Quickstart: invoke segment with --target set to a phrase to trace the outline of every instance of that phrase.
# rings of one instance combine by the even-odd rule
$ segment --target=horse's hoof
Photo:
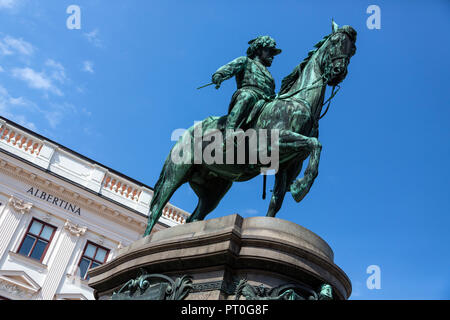
[[[290,189],[291,194],[295,201],[298,202],[299,202],[306,196],[307,192],[307,184],[303,182],[303,178],[299,180],[298,180],[291,184]]]
[[[148,236],[148,234],[149,236],[151,232],[152,231],[147,228],[144,233],[143,236],[144,237]]]

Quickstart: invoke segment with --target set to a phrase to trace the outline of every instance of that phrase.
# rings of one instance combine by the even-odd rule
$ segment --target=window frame
[[[110,253],[110,249],[107,248],[88,240],[85,245],[77,266],[78,267],[76,268],[80,270],[80,278],[83,280],[87,280],[88,272],[92,267],[92,265],[94,262],[100,265],[102,265],[106,262],[108,258]],[[90,261],[89,266],[86,270],[86,272],[83,277],[81,273],[80,266],[83,259],[84,258]],[[105,257],[103,262],[100,261],[95,259],[95,255],[96,257],[99,248],[105,250],[106,252]],[[87,256],[85,256],[85,253],[89,245],[90,244],[96,248],[94,253],[93,255],[94,259]]]
[[[27,229],[18,248],[16,253],[31,259],[38,261],[42,263],[44,259],[52,241],[57,229],[57,227],[38,219],[34,217],[33,217],[29,224]],[[37,244],[39,240],[46,242],[47,242],[46,246],[39,260],[35,258],[31,257],[31,255]],[[36,239],[28,254],[28,255],[21,253],[20,252],[25,241],[25,240],[29,234],[32,237],[36,238]],[[39,235],[36,235],[32,233],[30,233],[30,230],[34,222],[42,223],[42,227],[39,233]],[[47,226],[53,229],[52,233],[49,239],[48,240],[44,238],[40,237],[45,226]]]

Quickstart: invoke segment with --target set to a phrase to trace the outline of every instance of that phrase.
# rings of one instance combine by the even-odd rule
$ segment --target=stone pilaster
[[[4,208],[1,221],[0,228],[0,260],[7,250],[14,233],[18,226],[24,214],[29,213],[33,205],[32,203],[27,203],[13,196],[11,196],[6,207]]]

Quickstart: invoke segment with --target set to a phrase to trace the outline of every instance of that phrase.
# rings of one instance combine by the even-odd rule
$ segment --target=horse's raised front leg
[[[311,138],[315,140],[315,144],[310,154],[308,165],[306,169],[303,177],[294,181],[290,186],[290,190],[291,194],[296,202],[300,202],[307,194],[312,186],[315,180],[318,175],[318,169],[322,147],[320,143],[316,138]]]
[[[269,207],[266,216],[271,217],[275,217],[276,213],[280,210],[286,193],[288,184],[287,181],[287,174],[286,170],[279,170],[275,177],[275,183],[273,192]]]
[[[295,201],[299,202],[304,198],[311,188],[314,181],[318,174],[318,167],[320,159],[320,155],[322,147],[317,138],[304,136],[290,131],[281,131],[279,139],[279,150],[280,154],[291,152],[298,153],[306,150],[309,154],[310,158],[309,159],[308,165],[305,171],[304,177],[293,182],[290,186],[290,191]]]

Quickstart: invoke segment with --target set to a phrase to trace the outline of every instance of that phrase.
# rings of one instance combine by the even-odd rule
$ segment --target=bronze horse
[[[267,215],[273,218],[281,207],[286,192],[290,191],[294,199],[299,202],[306,196],[318,174],[318,166],[322,147],[318,139],[318,124],[324,103],[324,98],[327,85],[335,87],[346,77],[349,60],[355,53],[356,31],[350,26],[339,27],[333,21],[332,32],[315,45],[315,49],[309,52],[308,57],[295,67],[292,73],[283,79],[280,91],[275,99],[263,105],[249,127],[258,130],[277,131],[278,139],[279,164],[275,177],[275,184]],[[189,159],[182,163],[174,163],[170,154],[164,164],[162,171],[154,189],[154,194],[150,205],[148,225],[143,236],[148,235],[160,217],[163,209],[174,193],[183,184],[188,182],[199,198],[198,205],[186,222],[201,221],[215,208],[234,182],[246,181],[257,176],[266,165],[259,162],[253,165],[243,164],[197,163],[193,158],[193,154],[185,154]],[[221,117],[210,117],[188,129],[172,149],[171,153],[182,145],[192,141],[197,126],[201,126],[203,131],[215,130],[223,133],[226,116]],[[309,162],[302,178],[296,179],[302,169],[303,161],[309,157]],[[201,148],[205,149],[207,145],[202,144]]]

